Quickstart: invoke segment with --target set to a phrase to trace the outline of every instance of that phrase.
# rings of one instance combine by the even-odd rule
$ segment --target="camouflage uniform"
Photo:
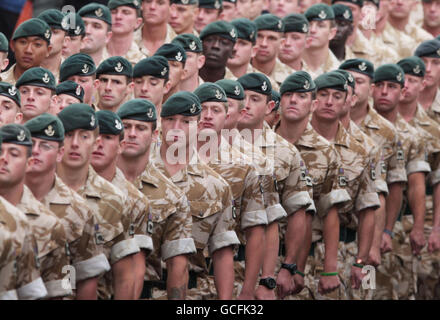
[[[135,41],[133,41],[129,49],[122,57],[126,59],[131,63],[134,65],[140,61],[141,60],[147,57],[143,51],[142,52],[138,45]],[[107,47],[105,47],[102,56],[102,60],[100,61],[103,61],[111,57],[107,49]]]
[[[0,76],[3,82],[5,82],[15,85],[18,79],[15,79],[14,72],[16,65],[17,64],[13,64],[7,71],[1,73]]]
[[[134,33],[133,42],[138,46],[140,51],[145,57],[149,57],[153,55],[155,53],[150,53],[148,49],[144,46],[142,35],[143,25],[137,29]],[[170,25],[167,24],[167,32],[166,36],[164,40],[164,44],[169,43],[177,36],[175,32]]]
[[[436,121],[438,123],[440,123],[440,90],[438,90],[434,100],[432,104],[428,110],[426,110],[427,113],[429,117]]]
[[[345,45],[346,53],[345,60],[350,59],[356,58],[360,58],[365,59],[370,61],[377,66],[377,60],[376,56],[377,52],[375,52],[371,40],[365,37],[365,36],[359,28],[355,29],[356,36],[354,42],[350,45]]]
[[[281,84],[290,74],[294,72],[290,67],[283,63],[277,58],[273,69],[271,73],[267,75],[266,75],[271,81],[271,82],[273,89],[278,91]],[[249,72],[263,72],[253,67],[252,66],[252,71]]]
[[[403,32],[396,29],[391,26],[389,22],[387,22],[385,28],[380,36],[379,36],[385,44],[393,48],[399,55],[399,60],[413,55],[413,53],[416,48],[418,44],[415,40]]]
[[[38,250],[33,233],[25,215],[19,210],[0,196],[0,226],[1,236],[6,238],[8,235],[13,241],[8,248],[6,243],[1,242],[2,250],[2,255],[0,273],[0,300],[25,299],[38,299],[47,296],[47,291],[41,278],[39,269],[37,265],[38,259]]]
[[[192,235],[197,250],[196,254],[190,257],[190,279],[192,271],[197,274],[197,287],[189,290],[187,297],[190,299],[211,299],[215,298],[215,289],[211,287],[208,277],[208,269],[205,258],[204,253],[205,248],[207,247],[211,256],[216,250],[240,243],[234,230],[235,226],[235,220],[233,216],[233,198],[231,189],[225,180],[206,165],[201,162],[195,151],[194,154],[187,166],[170,178],[165,168],[163,161],[158,153],[153,158],[154,164],[162,174],[166,175],[175,185],[185,192],[190,205],[190,209],[193,221],[192,226]]]
[[[225,71],[224,79],[235,80],[237,80],[237,78],[232,72],[229,68],[227,68],[226,66]],[[201,84],[200,82],[199,85]]]
[[[330,49],[328,51],[328,55],[326,60],[319,68],[315,70],[311,70],[310,68],[304,60],[302,61],[303,65],[303,66],[302,70],[307,72],[311,75],[312,79],[314,79],[318,77],[318,76],[322,74],[339,68],[340,63],[339,61]]]
[[[419,26],[411,22],[405,25],[404,33],[411,37],[417,44],[419,44],[425,41],[432,40],[433,36],[428,32]]]
[[[91,278],[96,277],[110,270],[109,262],[103,253],[103,249],[95,243],[95,226],[97,222],[96,218],[88,208],[85,200],[71,189],[56,175],[54,186],[44,198],[41,202],[53,212],[59,219],[65,230],[68,244],[70,263],[75,267],[76,273],[76,282]]]
[[[70,261],[67,250],[68,246],[65,231],[59,219],[47,208],[35,198],[27,186],[24,186],[23,193],[20,202],[17,206],[18,209],[25,213],[30,225],[38,246],[38,257],[40,264],[41,275],[48,293],[47,298],[61,297],[73,294],[72,290],[67,288],[63,288],[62,284],[62,280],[64,276],[62,272],[63,267],[70,265]]]

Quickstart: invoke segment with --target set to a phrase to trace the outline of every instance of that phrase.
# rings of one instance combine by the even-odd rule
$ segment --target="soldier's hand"
[[[383,254],[392,251],[392,239],[390,235],[384,232],[382,235],[381,246],[381,253]]]
[[[300,275],[299,274],[295,274],[293,277],[293,288],[291,292],[291,294],[297,294],[301,292],[305,286],[304,282],[304,278]]]
[[[257,289],[256,288],[255,298],[258,300],[276,300],[275,291],[276,290],[271,290],[265,287],[266,286],[259,285]]]
[[[372,246],[369,253],[369,258],[367,262],[370,265],[372,265],[376,267],[381,263],[381,256],[380,249]]]
[[[423,230],[421,230],[413,228],[410,234],[410,239],[412,250],[413,255],[415,255],[415,256],[419,255],[421,250],[422,250],[426,243]]]
[[[428,251],[431,253],[440,250],[440,229],[436,230],[437,229],[433,229],[429,237],[428,244]]]
[[[322,295],[327,294],[337,289],[340,285],[339,277],[337,276],[321,276],[319,280],[318,287],[318,293]]]
[[[277,289],[276,287],[278,297],[279,299],[283,299],[288,295],[290,294],[294,286],[292,276],[289,271],[285,269],[281,269],[278,274],[276,282],[277,282]]]
[[[358,267],[352,266],[351,271],[351,280],[352,288],[355,289],[359,289],[362,283],[362,280],[364,276],[364,274],[362,274],[362,269]]]

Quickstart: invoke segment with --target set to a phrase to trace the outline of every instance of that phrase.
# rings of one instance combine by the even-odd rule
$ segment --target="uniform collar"
[[[318,134],[313,128],[309,121],[303,133],[295,144],[296,145],[298,145],[313,149],[316,149],[316,143],[315,145],[316,138]]]
[[[24,184],[23,193],[20,202],[17,206],[18,210],[19,209],[27,215],[29,215],[40,216],[40,215],[37,209],[37,206],[32,205],[36,203],[39,203],[35,198],[29,188],[25,185]]]
[[[83,194],[86,196],[96,198],[101,198],[101,197],[100,193],[96,190],[97,185],[96,181],[98,177],[98,175],[91,165],[89,165],[89,167],[87,179],[85,185],[77,192]]]
[[[71,200],[68,196],[63,197],[62,193],[67,193],[69,189],[67,185],[66,186],[59,177],[55,174],[55,182],[53,187],[46,196],[44,200],[50,204],[62,204],[67,205],[71,204]]]
[[[369,105],[368,106],[368,111],[366,116],[363,121],[364,125],[369,128],[378,130],[381,128],[375,123],[375,119],[377,119],[378,115],[376,111]]]
[[[337,145],[339,145],[349,148],[350,144],[349,135],[346,130],[339,121],[338,126],[338,130],[334,142]]]

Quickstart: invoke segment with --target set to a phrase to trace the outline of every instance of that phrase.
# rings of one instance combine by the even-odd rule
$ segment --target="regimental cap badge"
[[[353,83],[354,81],[354,79],[352,75],[351,74],[350,72],[348,75],[348,79],[350,83]]]
[[[255,31],[252,31],[250,35],[250,39],[254,39],[255,35]]]
[[[350,17],[350,14],[348,10],[344,10],[346,11],[344,12],[343,16],[347,21]]]
[[[236,38],[236,34],[235,29],[231,29],[230,34],[232,38]]]
[[[55,130],[54,130],[52,125],[50,125],[44,130],[46,131],[44,131],[47,136],[51,137],[55,134]]]
[[[189,0],[181,0],[182,4],[187,5],[189,2]]]
[[[93,127],[95,126],[95,120],[96,122],[95,117],[93,114],[91,117],[90,126]]]
[[[307,24],[303,24],[302,30],[305,34],[306,33],[308,32],[308,28]]]
[[[8,91],[11,96],[15,96],[17,92],[17,90],[15,86],[12,86],[12,87],[8,89]]]
[[[413,72],[416,74],[419,74],[421,71],[419,64],[418,66],[417,64],[415,68],[413,68]]]
[[[44,35],[46,39],[49,39],[51,34],[50,35],[50,30],[48,29],[46,30]]]
[[[306,90],[309,90],[310,88],[310,82],[307,80],[305,80],[303,88]]]
[[[167,68],[165,66],[164,68],[161,72],[161,75],[164,76],[165,76],[166,72],[167,72]]]
[[[281,30],[282,28],[282,20],[279,20],[278,25],[278,29]]]
[[[20,130],[19,136],[18,134],[17,136],[17,140],[21,142],[25,140],[26,136],[24,130]]]
[[[45,73],[42,79],[43,82],[47,84],[50,80],[49,75],[48,77],[48,73]]]
[[[154,114],[152,109],[150,108],[147,114],[147,115],[149,118],[153,118]]]
[[[115,68],[115,71],[119,73],[123,71],[123,67],[121,63],[122,62],[118,62]]]
[[[440,57],[440,49],[439,49],[436,51],[437,55],[439,55]]]
[[[122,129],[122,125],[120,121],[117,119],[115,119],[115,127],[117,130],[121,130]]]
[[[183,57],[180,51],[179,51],[175,57],[175,59],[179,62],[181,62],[183,58]]]
[[[195,41],[192,41],[189,46],[190,49],[194,51],[195,49],[196,51],[197,47]]]
[[[261,87],[263,91],[267,91],[268,87],[266,81],[264,81],[262,86]]]
[[[89,72],[89,66],[86,64],[84,64],[83,69],[81,71],[85,74]]]
[[[363,62],[358,66],[359,70],[364,71],[367,69],[366,63],[364,62]]]
[[[139,4],[138,0],[134,0],[133,3],[137,8],[139,5]]]
[[[82,86],[78,85],[75,92],[76,95],[79,96],[81,95],[81,87]]]
[[[235,86],[234,94],[238,96],[240,95],[240,88],[237,86]]]
[[[402,79],[402,74],[403,73],[399,72],[396,77],[397,81],[401,82],[403,78]]]
[[[69,16],[65,16],[62,20],[61,22],[61,26],[64,30],[68,30],[69,29],[69,25],[68,22]]]
[[[348,89],[347,81],[346,80],[343,87],[345,91],[346,90]]]
[[[196,112],[197,108],[196,109],[196,104],[193,104],[190,109],[190,113],[192,113],[192,114]]]
[[[216,99],[221,100],[222,98],[222,94],[217,88],[215,94]]]
[[[81,27],[79,26],[77,26],[74,32],[77,36],[78,35],[81,33]]]
[[[215,9],[220,9],[221,5],[219,1],[217,0],[216,0],[214,4]]]
[[[321,11],[318,16],[320,19],[324,19],[328,16],[327,15],[324,10],[321,10]]]
[[[95,13],[97,17],[102,17],[103,15],[103,13],[102,8],[97,8],[99,9],[95,10]]]

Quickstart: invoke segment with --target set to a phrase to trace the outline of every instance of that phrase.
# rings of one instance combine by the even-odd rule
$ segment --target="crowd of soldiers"
[[[18,25],[10,39],[0,34],[0,90],[0,299],[287,299],[291,300],[440,299],[440,49],[440,1],[434,0],[307,0],[110,0],[107,6],[92,2],[72,13],[52,8]],[[10,45],[16,61],[11,67],[7,58]]]

